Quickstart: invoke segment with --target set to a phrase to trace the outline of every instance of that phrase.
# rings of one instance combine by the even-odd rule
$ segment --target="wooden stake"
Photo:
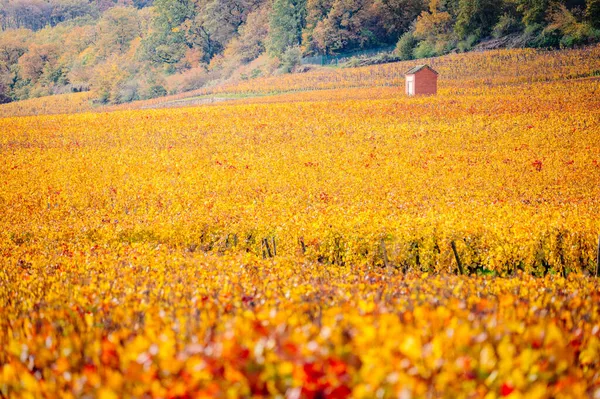
[[[457,264],[460,275],[465,275],[464,270],[457,251],[456,246],[454,241],[451,241],[451,245]]]
[[[380,244],[384,265],[387,269],[389,267],[389,263],[385,243],[383,239],[381,239]]]
[[[275,237],[272,237],[273,254],[273,256],[276,256],[277,254],[277,249]]]
[[[299,238],[299,242],[301,246],[302,255],[303,254],[307,253],[306,252],[306,246],[304,242],[303,238]]]
[[[264,238],[263,241],[266,248],[267,254],[269,258],[273,257],[273,254],[269,244],[269,242],[267,238]]]

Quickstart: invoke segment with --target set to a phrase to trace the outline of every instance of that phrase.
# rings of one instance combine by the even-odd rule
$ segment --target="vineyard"
[[[272,94],[198,107],[141,110],[152,102],[136,103],[118,108],[92,108],[85,93],[59,98],[54,106],[49,98],[0,106],[1,114],[59,114],[0,118],[0,366],[0,397],[198,398],[203,397],[480,397],[575,398],[600,396],[600,285],[595,277],[600,219],[600,111],[599,48],[555,52],[520,50],[454,55],[432,60],[441,75],[438,96],[407,98],[397,85],[407,64],[326,70],[239,83],[196,94],[260,92]]]

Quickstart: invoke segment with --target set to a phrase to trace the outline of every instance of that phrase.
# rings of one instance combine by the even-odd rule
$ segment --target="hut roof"
[[[418,65],[408,70],[405,74],[408,75],[414,74],[420,71],[421,70],[426,68],[430,70],[436,74],[437,75],[438,73],[428,65]]]

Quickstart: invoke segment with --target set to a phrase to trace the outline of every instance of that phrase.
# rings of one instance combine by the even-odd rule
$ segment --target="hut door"
[[[414,81],[410,80],[407,83],[407,94],[412,96],[413,94],[414,96]]]

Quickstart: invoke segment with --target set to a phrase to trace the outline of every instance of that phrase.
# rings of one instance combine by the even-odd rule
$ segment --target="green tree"
[[[278,56],[284,53],[288,47],[300,45],[302,41],[302,32],[306,24],[307,9],[306,4],[306,0],[274,0],[271,14],[269,22],[269,40],[268,49],[270,53]]]
[[[545,23],[546,15],[550,5],[549,0],[518,0],[517,10],[523,14],[522,20],[523,24],[527,27],[533,27],[540,24]]]
[[[419,15],[419,14],[427,9],[427,3],[423,0],[381,0],[384,27],[390,33],[394,32],[398,34],[401,34],[409,30],[411,24]]]
[[[396,46],[396,52],[398,56],[399,56],[401,60],[409,60],[413,58],[413,50],[417,44],[417,42],[412,32],[405,32],[401,37],[398,42]]]
[[[502,10],[502,2],[494,0],[459,0],[459,8],[457,18],[454,29],[459,38],[463,39],[470,35],[474,35],[480,37],[489,34],[498,21]]]
[[[184,57],[187,48],[193,47],[186,34],[186,24],[195,19],[196,15],[196,10],[194,0],[156,0],[154,3],[156,14],[154,21],[154,32],[145,38],[142,43],[144,58],[159,64],[174,64],[180,61]]]

